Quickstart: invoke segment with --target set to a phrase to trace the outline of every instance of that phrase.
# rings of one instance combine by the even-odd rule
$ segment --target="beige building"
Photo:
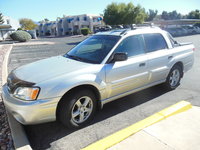
[[[56,35],[56,21],[41,21],[36,30],[38,31],[36,32],[40,35],[38,36],[41,36]]]
[[[98,15],[94,15],[85,14],[81,15],[69,16],[64,16],[61,18],[57,18],[57,20],[56,21],[46,22],[45,21],[41,22],[37,30],[38,30],[39,36],[48,35],[54,35],[58,36],[69,35],[73,35],[80,34],[81,27],[82,28],[88,28],[93,32],[96,26],[97,27],[103,25],[103,20],[102,16]]]

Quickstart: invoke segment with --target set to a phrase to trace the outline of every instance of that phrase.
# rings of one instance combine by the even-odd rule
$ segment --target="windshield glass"
[[[64,56],[68,58],[74,59],[80,61],[91,63],[93,63],[100,64],[107,55],[117,42],[120,38],[120,36],[104,35],[95,35],[88,38],[76,46],[66,54]]]

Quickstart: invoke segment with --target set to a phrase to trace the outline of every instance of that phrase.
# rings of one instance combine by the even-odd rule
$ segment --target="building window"
[[[74,18],[70,18],[66,20],[69,22],[67,23],[71,23],[72,20],[74,20]]]
[[[6,20],[8,25],[9,23],[10,25],[10,20],[9,19]]]
[[[100,17],[98,17],[97,20],[98,22],[102,20],[104,20]]]
[[[87,21],[87,17],[85,15],[84,20],[85,21]]]

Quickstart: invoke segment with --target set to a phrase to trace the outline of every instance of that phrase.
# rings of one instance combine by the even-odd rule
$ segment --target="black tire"
[[[61,123],[69,128],[79,128],[83,127],[89,123],[94,117],[94,115],[96,111],[97,101],[94,93],[90,90],[85,89],[83,90],[78,90],[69,94],[67,94],[62,98],[60,102],[59,102],[57,115],[58,119]],[[78,109],[79,113],[80,113],[80,108],[79,110],[76,103],[83,101],[85,99],[82,97],[89,97],[91,102],[90,103],[90,108],[93,104],[92,110],[88,116],[86,115],[87,117],[84,118],[87,119],[82,122],[78,122],[78,120],[81,120],[80,117],[81,117],[80,114],[77,117],[77,121],[75,117],[73,119],[72,114],[72,112],[76,109]],[[83,114],[87,114],[87,112],[81,112]],[[78,118],[79,116],[79,119]]]
[[[178,66],[180,65],[177,65],[173,66],[173,67],[170,71],[167,78],[166,82],[164,83],[165,87],[169,90],[173,90],[177,88],[180,84],[181,77],[183,76],[183,72],[182,67]],[[176,82],[175,81],[173,85],[172,83],[172,79],[171,78],[174,72],[179,71],[177,73],[179,74],[179,78],[178,76]]]

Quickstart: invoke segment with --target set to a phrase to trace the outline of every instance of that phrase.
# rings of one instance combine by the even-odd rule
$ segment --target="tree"
[[[169,16],[167,12],[168,11],[163,11],[161,15],[161,18],[165,20],[169,20]]]
[[[104,11],[104,20],[106,24],[113,25],[118,25],[123,24],[128,25],[126,24],[131,24],[136,23],[134,24],[143,23],[146,18],[147,18],[147,14],[145,12],[144,8],[138,5],[135,7],[131,2],[127,4],[123,3],[116,3],[112,2],[114,3],[109,4]]]
[[[200,10],[197,10],[189,12],[189,14],[187,16],[188,19],[200,19]]]
[[[169,14],[170,20],[181,19],[181,14],[176,12],[175,10],[171,12],[169,12]]]
[[[147,12],[148,16],[147,21],[152,21],[157,15],[158,11],[156,10],[149,9],[149,12]]]
[[[179,12],[178,14],[176,10],[173,11],[168,13],[167,11],[163,11],[161,15],[161,18],[165,20],[170,20],[181,19],[182,16]]]
[[[3,24],[4,22],[3,16],[1,12],[0,14],[0,24]]]
[[[32,20],[27,18],[22,18],[24,19],[20,19],[19,21],[21,25],[21,26],[23,29],[24,30],[32,30],[36,28],[37,26]]]

